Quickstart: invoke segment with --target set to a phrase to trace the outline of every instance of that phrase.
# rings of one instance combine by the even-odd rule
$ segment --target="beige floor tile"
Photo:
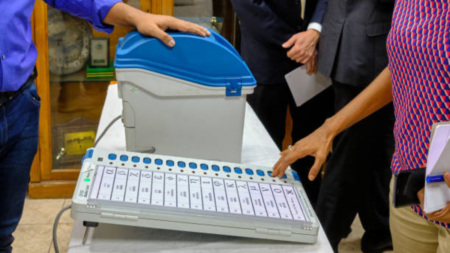
[[[48,253],[51,242],[51,235],[52,225],[47,224],[45,225],[19,225],[14,234],[15,240],[13,244],[13,253]]]
[[[28,197],[25,201],[25,205],[24,210],[20,224],[21,225],[53,224],[55,218],[57,214],[61,209],[65,200],[63,199],[28,199]]]
[[[73,224],[60,224],[58,227],[58,244],[60,253],[66,253],[67,251],[71,235],[73,226]],[[49,253],[53,253],[55,252],[53,244],[53,242],[50,247]]]
[[[352,231],[350,235],[346,238],[342,240],[339,246],[339,252],[342,253],[361,253],[361,239],[364,233],[364,230],[362,226],[358,215],[356,217],[352,225]],[[392,253],[392,251],[387,251],[383,253]]]

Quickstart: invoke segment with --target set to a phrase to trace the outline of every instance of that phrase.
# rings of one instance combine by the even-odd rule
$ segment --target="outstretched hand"
[[[324,125],[319,128],[311,134],[303,139],[299,141],[293,146],[286,150],[281,153],[281,156],[278,161],[273,168],[272,177],[279,176],[277,177],[282,178],[285,173],[286,169],[293,163],[299,159],[307,156],[311,156],[315,157],[315,162],[313,166],[310,170],[308,178],[313,181],[319,173],[321,168],[325,161],[331,149],[332,144],[335,134],[329,131],[327,124],[326,122]]]
[[[113,25],[134,26],[140,33],[157,38],[170,47],[175,46],[175,41],[170,35],[165,32],[169,29],[185,32],[193,33],[203,37],[211,35],[209,31],[205,28],[196,24],[185,21],[169,16],[152,14],[141,11],[124,3],[119,2],[114,5],[103,20],[104,23]]]
[[[143,34],[158,38],[162,41],[167,45],[171,47],[175,46],[175,41],[170,35],[165,32],[167,29],[193,33],[203,37],[210,35],[210,32],[205,28],[196,24],[185,21],[169,16],[150,14],[146,14],[140,19],[136,23],[136,27],[139,32]]]

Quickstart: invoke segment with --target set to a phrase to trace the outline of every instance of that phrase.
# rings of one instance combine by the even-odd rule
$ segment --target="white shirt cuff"
[[[320,33],[321,33],[322,27],[323,26],[319,23],[315,22],[310,22],[307,28],[308,29],[313,29],[319,32]]]

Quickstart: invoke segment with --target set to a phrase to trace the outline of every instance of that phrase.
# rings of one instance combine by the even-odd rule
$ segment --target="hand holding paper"
[[[429,151],[426,177],[442,175],[446,172],[450,172],[450,124],[440,124],[435,127]],[[419,193],[419,198],[423,197],[423,204],[424,210],[428,215],[431,220],[433,217],[440,221],[445,218],[446,220],[450,221],[450,217],[447,217],[447,214],[450,215],[450,187],[444,182],[438,182],[436,183],[425,183],[424,192]],[[448,177],[448,173],[444,175]]]
[[[431,213],[426,213],[427,217],[432,220],[450,223],[450,204],[446,204],[448,205],[441,210]],[[447,186],[450,190],[450,172],[446,172],[444,175],[444,179]],[[423,188],[418,194],[419,199],[421,203],[423,207],[425,193]]]

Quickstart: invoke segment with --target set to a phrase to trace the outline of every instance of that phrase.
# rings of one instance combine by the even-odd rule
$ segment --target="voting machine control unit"
[[[158,39],[144,36],[133,30],[118,42],[116,53],[115,66],[119,95],[123,103],[123,120],[125,128],[126,146],[128,151],[169,155],[211,160],[229,161],[239,163],[241,159],[246,100],[246,95],[252,93],[256,85],[256,81],[247,66],[233,46],[219,34],[213,31],[209,37],[201,37],[193,34],[176,32],[169,33],[177,43],[172,49]]]
[[[87,150],[74,194],[71,215],[75,220],[96,223],[107,223],[132,226],[255,238],[305,243],[316,243],[319,223],[296,173],[289,170],[282,179],[270,177],[270,168],[264,167],[159,155],[107,150],[95,148]]]

